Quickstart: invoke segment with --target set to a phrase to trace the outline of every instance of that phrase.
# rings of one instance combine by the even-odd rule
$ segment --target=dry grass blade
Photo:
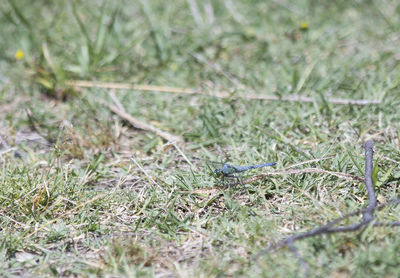
[[[309,103],[313,103],[317,100],[315,98],[296,94],[292,94],[288,96],[265,95],[261,95],[252,93],[248,93],[241,96],[237,96],[237,98],[240,98],[252,100],[280,101],[287,102],[296,102]],[[357,100],[338,98],[325,98],[326,102],[328,103],[342,105],[359,105],[361,106],[374,104],[374,105],[382,103],[380,100],[373,100],[355,99]],[[217,92],[211,95],[220,98],[227,98],[232,96],[227,92]]]
[[[166,92],[175,93],[194,94],[199,92],[193,89],[172,87],[166,86],[144,85],[136,85],[128,83],[106,82],[102,82],[83,80],[70,80],[65,83],[69,86],[75,87],[90,88],[95,88],[118,89],[126,89],[142,91]]]
[[[128,83],[104,82],[97,82],[85,80],[67,80],[66,85],[74,87],[91,88],[95,87],[99,88],[118,89],[126,89],[142,91],[162,92],[169,93],[194,94],[204,94],[198,89],[173,87],[165,86],[143,85],[136,85]],[[219,98],[229,98],[234,97],[241,99],[258,100],[275,101],[294,102],[313,103],[316,98],[294,94],[287,96],[266,95],[262,95],[251,93],[246,93],[245,95],[237,96],[232,96],[230,92],[216,91],[206,95]],[[366,100],[360,99],[356,100],[339,98],[326,98],[326,102],[333,104],[345,105],[350,104],[364,106],[362,105],[380,104],[381,100]]]
[[[253,182],[270,176],[283,175],[292,174],[313,173],[318,173],[330,175],[346,179],[359,181],[363,183],[364,179],[357,176],[340,172],[336,172],[324,170],[316,168],[307,168],[305,169],[292,170],[282,171],[278,171],[262,174],[255,176],[249,178],[241,182],[241,184],[245,184]]]
[[[334,156],[326,156],[328,157],[324,157],[310,160],[304,161],[297,163],[291,165],[285,168],[286,170],[292,168],[306,164],[310,163],[317,162],[328,159],[330,159]]]

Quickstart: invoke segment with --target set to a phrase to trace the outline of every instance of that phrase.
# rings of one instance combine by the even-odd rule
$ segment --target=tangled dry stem
[[[340,232],[348,232],[357,231],[369,225],[374,226],[384,226],[389,227],[400,226],[400,221],[380,222],[375,220],[374,213],[377,209],[381,209],[389,205],[395,205],[400,204],[400,197],[395,198],[384,204],[378,206],[373,185],[372,176],[373,165],[372,161],[373,155],[373,147],[374,143],[372,139],[365,143],[365,154],[366,158],[365,171],[365,183],[367,188],[369,201],[368,206],[365,208],[345,215],[331,221],[326,224],[302,233],[295,234],[270,245],[255,255],[254,260],[267,253],[287,246],[298,260],[300,265],[304,270],[307,277],[309,276],[309,267],[307,263],[303,258],[294,245],[295,241],[315,236]],[[344,226],[335,226],[339,223],[344,220],[357,215],[362,215],[362,220],[358,223],[351,224]]]

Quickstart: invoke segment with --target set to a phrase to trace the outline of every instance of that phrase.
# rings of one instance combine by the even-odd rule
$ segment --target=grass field
[[[9,0],[0,2],[0,277],[301,277],[306,275],[295,256],[286,248],[269,253],[255,260],[253,256],[270,244],[295,233],[312,229],[342,215],[364,207],[369,203],[365,183],[320,172],[276,175],[242,185],[232,186],[221,184],[208,161],[228,161],[235,165],[248,165],[276,161],[277,166],[246,172],[244,179],[269,171],[279,171],[295,164],[299,171],[311,168],[363,177],[365,160],[363,144],[369,137],[375,140],[375,186],[378,202],[382,203],[399,196],[400,164],[400,3],[392,0],[317,1],[313,0],[287,1],[180,0],[174,1],[44,1]],[[400,228],[371,226],[361,231],[308,238],[294,244],[309,266],[311,277],[400,277]],[[110,104],[163,133],[133,127],[128,120],[110,110]],[[399,221],[400,207],[391,206],[377,212],[377,220]],[[71,80],[91,80],[87,87],[72,87]],[[348,100],[376,101],[366,105],[354,104]],[[173,135],[177,142],[169,142],[159,134]],[[106,87],[92,81],[108,82]],[[177,89],[185,89],[192,94],[182,93]],[[125,83],[132,88],[119,89]]]

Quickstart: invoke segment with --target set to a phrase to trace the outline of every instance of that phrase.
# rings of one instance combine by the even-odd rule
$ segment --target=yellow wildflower
[[[24,58],[24,52],[21,50],[17,50],[15,54],[15,58],[18,60],[20,60]]]
[[[307,22],[304,21],[300,23],[300,29],[303,30],[307,30],[309,27]]]

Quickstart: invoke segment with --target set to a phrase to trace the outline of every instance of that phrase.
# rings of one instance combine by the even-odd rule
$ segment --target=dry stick
[[[173,143],[182,141],[182,139],[178,138],[174,135],[169,134],[163,131],[157,129],[147,124],[143,123],[136,119],[131,116],[131,120],[129,120],[124,118],[124,119],[129,121],[132,125],[136,127],[131,121],[133,118],[135,121],[135,123],[141,123],[141,125],[139,128],[155,132],[156,134]],[[126,111],[124,107],[119,100],[115,94],[113,90],[109,93],[116,106],[114,107],[116,108],[125,115],[129,115]],[[109,107],[112,111],[118,115],[123,118],[123,117],[114,111]],[[150,127],[153,129],[148,129]],[[167,135],[169,137],[164,137]],[[146,128],[142,127],[147,127],[147,129]]]
[[[301,239],[311,237],[317,235],[326,234],[335,232],[339,232],[332,228],[332,227],[338,223],[353,216],[359,215],[365,213],[368,209],[364,208],[351,213],[349,213],[341,217],[331,221],[327,223],[327,224],[303,233],[297,234],[282,240],[275,244],[271,244],[269,247],[262,250],[255,256],[255,260],[256,259],[261,256],[274,249],[278,249],[288,245],[287,243]],[[400,221],[393,221],[389,222],[376,222],[371,225],[375,226],[400,226]],[[400,197],[391,200],[384,204],[378,206],[375,208],[379,210],[390,205],[396,205],[400,204]],[[345,228],[351,228],[350,232],[353,231],[353,225],[348,226],[339,227],[343,232]]]
[[[126,89],[142,91],[164,92],[169,93],[194,94],[208,95],[213,97],[222,98],[234,98],[254,100],[280,101],[312,103],[316,100],[311,97],[293,94],[289,96],[263,95],[259,95],[250,93],[240,96],[233,96],[231,93],[227,92],[218,91],[211,94],[203,94],[200,89],[183,88],[163,86],[145,85],[135,85],[128,83],[102,82],[97,82],[85,80],[67,80],[66,85],[74,87],[86,87],[91,88],[95,87],[99,88],[118,89]],[[357,100],[337,98],[327,98],[326,101],[333,104],[350,104],[364,106],[362,105],[381,104],[381,100],[363,100],[361,99]]]
[[[293,246],[293,243],[298,240],[310,237],[338,232],[343,232],[356,231],[369,224],[373,226],[388,226],[386,227],[400,226],[400,221],[382,222],[373,222],[374,218],[373,214],[376,209],[380,209],[391,204],[400,204],[400,198],[396,198],[382,205],[378,206],[375,196],[372,179],[372,172],[373,166],[372,161],[374,140],[370,140],[365,143],[366,164],[365,165],[365,183],[367,188],[369,200],[368,206],[364,209],[351,213],[345,215],[329,222],[325,225],[315,228],[306,232],[293,235],[274,244],[269,245],[268,247],[260,251],[254,258],[256,259],[270,251],[279,249],[286,246],[292,251],[297,259],[299,259],[300,264],[305,270],[308,277],[309,268],[308,265]],[[361,222],[345,226],[333,227],[344,219],[361,214],[362,214],[363,218]]]
[[[65,83],[69,86],[76,87],[90,88],[97,87],[95,88],[116,89],[125,89],[143,91],[166,92],[174,93],[193,94],[199,93],[198,91],[191,89],[172,87],[166,86],[144,85],[136,85],[128,83],[105,82],[101,82],[84,80],[69,80]]]
[[[154,132],[154,133],[168,141],[173,142],[183,142],[183,141],[179,136],[173,135],[164,131],[160,130],[153,126],[143,122],[133,117],[125,111],[121,110],[116,106],[104,102],[100,102],[107,107],[121,118],[127,121],[133,126],[136,128],[148,131]]]

